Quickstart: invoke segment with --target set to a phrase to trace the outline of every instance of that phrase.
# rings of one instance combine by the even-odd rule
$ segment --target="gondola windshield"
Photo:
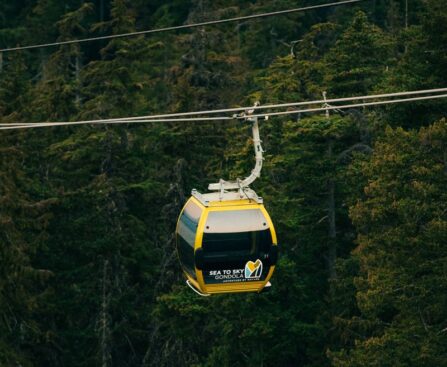
[[[255,261],[259,259],[264,259],[266,254],[268,254],[272,241],[268,224],[264,216],[260,210],[255,209],[249,210],[210,212],[205,227],[202,244],[203,258],[203,266],[205,282],[210,281],[207,276],[207,272],[214,270],[242,269],[247,261]]]

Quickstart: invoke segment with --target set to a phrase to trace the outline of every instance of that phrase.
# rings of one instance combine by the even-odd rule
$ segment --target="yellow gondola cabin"
[[[233,199],[228,192],[223,202],[217,193],[212,193],[201,195],[193,190],[193,195],[185,205],[178,220],[176,233],[177,247],[179,258],[188,283],[195,290],[203,295],[219,293],[246,292],[259,292],[268,284],[274,270],[277,259],[277,239],[273,224],[263,204],[251,199],[240,199],[235,192]]]

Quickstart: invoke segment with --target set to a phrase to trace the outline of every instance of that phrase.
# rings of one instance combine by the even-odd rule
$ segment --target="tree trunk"
[[[99,12],[100,22],[103,22],[104,20],[105,13],[104,8],[104,0],[100,0],[100,7]]]
[[[108,367],[111,360],[111,355],[109,345],[109,339],[110,334],[108,309],[109,303],[108,287],[109,279],[108,271],[109,263],[108,259],[104,259],[102,265],[101,306],[100,316],[99,323],[100,343],[101,361],[101,367]]]
[[[332,279],[336,278],[335,262],[336,260],[336,234],[335,211],[335,183],[333,178],[331,177],[328,182],[328,258],[327,256],[329,274],[329,278]],[[331,140],[329,141],[328,152],[329,160],[332,160],[333,152],[333,141]]]
[[[75,103],[76,107],[80,107],[81,98],[80,97],[80,76],[81,62],[80,57],[78,54],[75,59],[75,74],[76,86]]]
[[[405,3],[405,29],[409,28],[408,27],[408,0],[406,0]]]

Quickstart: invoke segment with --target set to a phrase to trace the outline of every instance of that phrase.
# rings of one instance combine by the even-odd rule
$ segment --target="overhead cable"
[[[381,101],[360,103],[344,105],[338,105],[334,106],[330,105],[318,108],[312,108],[300,110],[288,111],[275,112],[263,114],[254,114],[249,117],[265,117],[306,113],[316,112],[330,110],[338,110],[354,108],[363,107],[384,105],[388,104],[403,103],[411,101],[416,101],[429,100],[434,99],[447,98],[447,94],[443,94],[439,95],[427,96],[397,99]]]
[[[116,121],[124,121],[145,120],[141,122],[148,122],[148,120],[161,119],[169,119],[174,117],[199,116],[203,115],[241,112],[251,110],[276,109],[327,103],[336,103],[360,100],[378,99],[396,97],[447,92],[447,88],[438,88],[432,89],[386,93],[372,95],[358,96],[307,101],[279,104],[275,104],[233,108],[185,112],[166,114],[149,115],[129,117],[114,118],[104,119],[86,120],[74,122],[52,122],[22,123],[0,123],[0,127],[5,126],[33,125],[52,124],[55,126],[62,126],[68,124],[74,125],[81,124],[112,123]],[[201,120],[212,120],[215,118],[207,117]]]
[[[0,52],[8,52],[21,50],[25,50],[50,47],[64,45],[89,42],[117,38],[131,37],[141,35],[151,34],[184,29],[201,27],[206,26],[240,21],[282,15],[316,9],[325,8],[361,2],[365,0],[344,0],[346,1],[341,1],[298,8],[251,15],[203,22],[166,27],[141,31],[94,37],[47,43],[24,46],[22,46],[0,49]]]
[[[388,93],[372,95],[358,96],[318,100],[297,102],[278,104],[271,104],[255,106],[208,110],[188,112],[182,112],[166,114],[148,115],[130,117],[94,120],[89,120],[93,123],[100,121],[130,120],[149,119],[167,118],[215,114],[241,112],[252,110],[275,109],[293,107],[327,103],[335,103],[359,100],[379,99],[393,97],[407,96],[411,95],[428,94],[447,92],[447,88],[435,88],[437,89],[432,89],[409,91]]]
[[[130,120],[125,119],[108,121],[104,120],[99,120],[84,121],[45,123],[36,123],[8,126],[4,124],[0,127],[0,130],[12,130],[45,127],[82,125],[91,124],[96,124],[100,125],[105,124],[131,124],[138,123],[175,122],[192,122],[215,121],[226,121],[234,119],[243,119],[246,117],[240,116],[233,117],[223,116],[218,117],[200,117],[182,118],[160,119],[152,119]],[[296,110],[291,110],[250,115],[250,117],[259,117],[264,118],[272,116],[289,115],[315,112],[331,110],[339,110],[362,107],[375,106],[399,103],[404,103],[412,101],[418,101],[445,98],[447,98],[447,94],[442,94],[438,95],[414,97],[372,102],[367,102],[343,105],[327,105],[323,107],[311,108]]]
[[[138,123],[163,122],[197,122],[214,121],[233,120],[234,118],[226,116],[219,117],[204,117],[182,118],[154,119],[131,120],[125,119],[94,120],[77,121],[65,122],[52,122],[30,123],[4,123],[0,124],[0,130],[10,130],[16,128],[36,128],[41,127],[64,126],[89,125],[121,124]]]

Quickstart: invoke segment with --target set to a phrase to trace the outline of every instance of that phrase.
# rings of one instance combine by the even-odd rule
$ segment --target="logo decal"
[[[245,278],[249,279],[260,278],[262,273],[263,265],[261,261],[262,260],[257,259],[256,262],[248,261],[245,266]]]

